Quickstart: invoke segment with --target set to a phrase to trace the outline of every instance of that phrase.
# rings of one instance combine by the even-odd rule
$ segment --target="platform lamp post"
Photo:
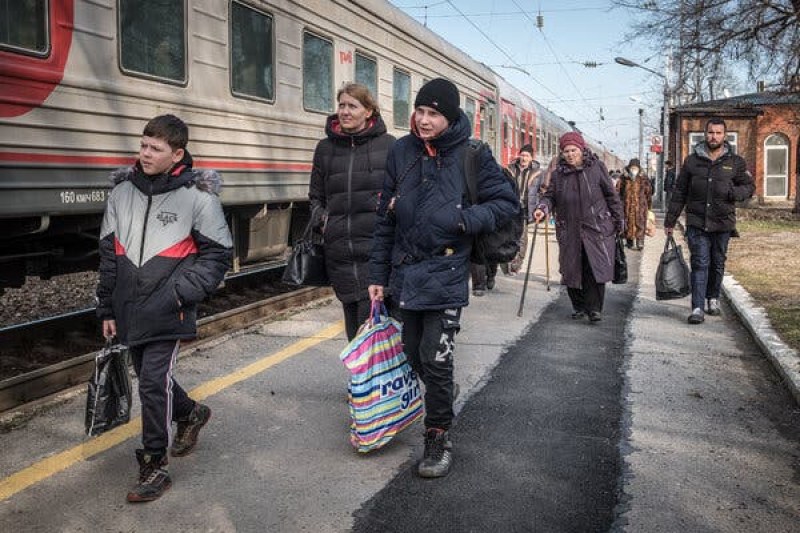
[[[663,184],[665,180],[665,176],[666,168],[664,163],[669,159],[669,124],[670,90],[667,76],[652,69],[625,58],[620,57],[616,57],[615,62],[623,66],[640,68],[649,72],[663,79],[663,113],[662,132],[663,139],[662,146],[662,152],[659,164],[658,180],[656,182],[657,201],[663,211],[665,208],[664,203]]]

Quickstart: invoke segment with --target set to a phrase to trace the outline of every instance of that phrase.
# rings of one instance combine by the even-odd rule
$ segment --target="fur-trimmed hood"
[[[144,183],[152,184],[152,192],[157,192],[177,188],[181,186],[189,187],[195,185],[199,190],[219,196],[223,182],[221,175],[214,169],[198,169],[192,168],[192,158],[187,154],[182,161],[167,173],[157,176],[146,176],[142,171],[138,159],[133,165],[116,169],[110,173],[109,179],[115,186],[125,181],[131,181],[141,190]]]

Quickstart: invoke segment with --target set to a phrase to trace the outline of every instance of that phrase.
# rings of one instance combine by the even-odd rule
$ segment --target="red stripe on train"
[[[110,166],[126,166],[134,163],[135,157],[107,156],[93,156],[12,152],[0,152],[0,161],[16,163],[36,163],[82,165]],[[208,168],[234,170],[238,169],[245,170],[275,170],[309,172],[313,166],[309,163],[242,161],[207,159],[195,159],[196,168]]]

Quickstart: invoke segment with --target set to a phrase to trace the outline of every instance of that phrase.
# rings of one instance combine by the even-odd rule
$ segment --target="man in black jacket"
[[[735,202],[750,199],[755,189],[754,182],[743,158],[733,153],[731,146],[726,141],[726,126],[724,120],[712,117],[706,124],[704,141],[695,146],[694,151],[684,162],[675,185],[664,224],[666,236],[671,236],[678,217],[685,206],[686,210],[686,234],[691,256],[692,311],[688,319],[689,324],[701,324],[704,320],[704,309],[707,300],[707,314],[720,315],[719,299],[729,238],[735,229]]]

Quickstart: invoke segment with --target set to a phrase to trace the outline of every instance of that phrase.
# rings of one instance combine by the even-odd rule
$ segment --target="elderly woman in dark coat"
[[[582,136],[576,132],[568,132],[561,137],[559,146],[562,153],[538,207],[534,213],[534,218],[538,223],[551,213],[555,214],[557,239],[559,244],[559,259],[562,284],[567,285],[573,308],[572,319],[579,319],[588,315],[590,321],[595,322],[601,320],[605,289],[605,284],[613,279],[616,234],[621,233],[624,227],[621,203],[603,163],[588,149]]]
[[[378,197],[383,185],[387,155],[396,139],[387,133],[377,105],[369,90],[361,84],[349,83],[337,93],[338,111],[326,119],[326,137],[319,142],[314,155],[309,194],[316,226],[323,232],[327,271],[337,298],[342,302],[347,336],[352,341],[359,327],[369,316],[370,300],[368,293],[368,270]]]

